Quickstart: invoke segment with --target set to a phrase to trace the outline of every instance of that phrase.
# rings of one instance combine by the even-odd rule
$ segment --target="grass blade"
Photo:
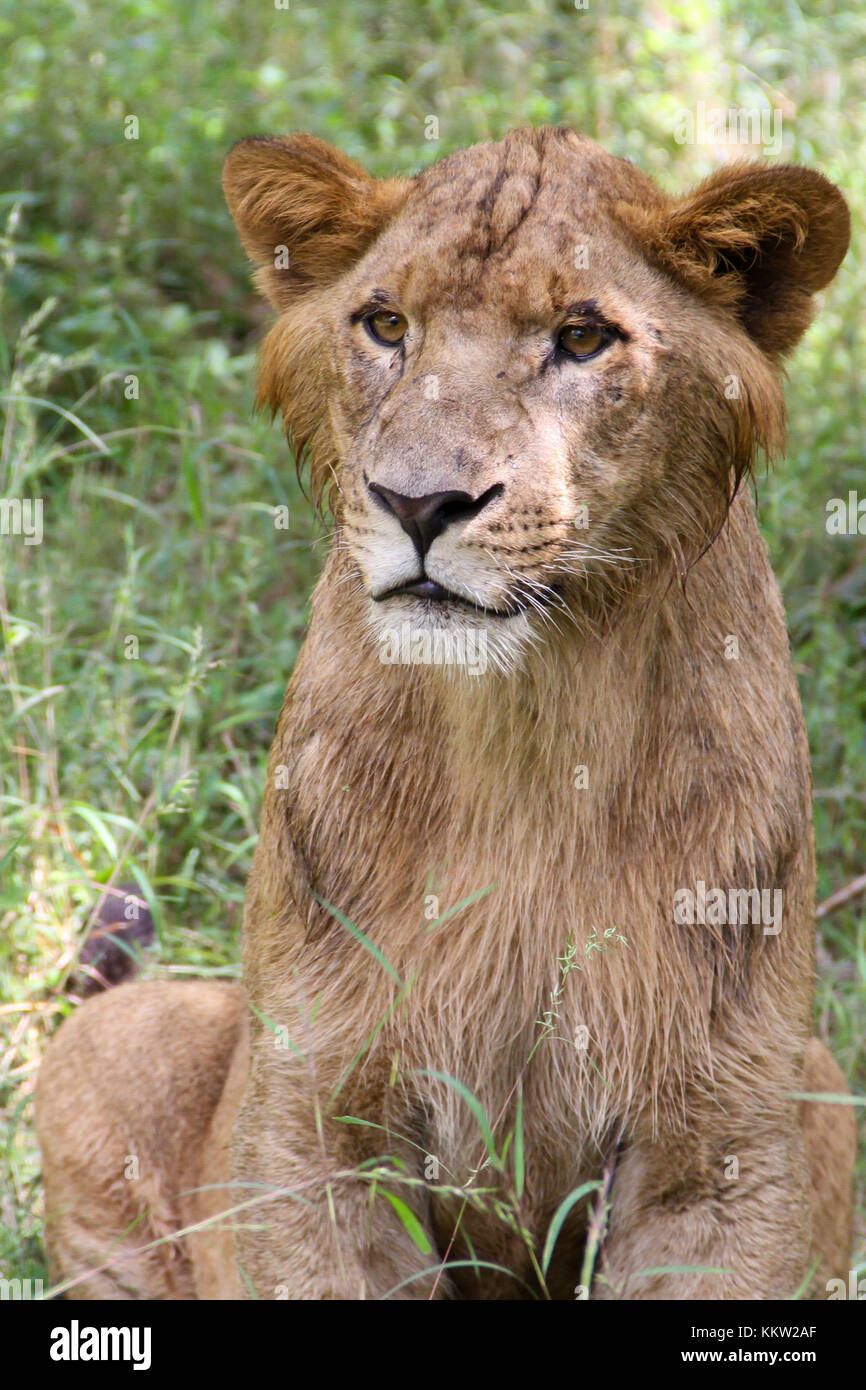
[[[565,1220],[575,1205],[592,1192],[598,1190],[600,1186],[599,1182],[594,1181],[585,1183],[565,1197],[555,1212],[550,1224],[546,1238],[541,1263],[543,1274],[547,1274],[555,1245]]]

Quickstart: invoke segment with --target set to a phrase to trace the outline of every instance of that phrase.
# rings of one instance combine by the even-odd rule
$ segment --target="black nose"
[[[495,484],[476,499],[464,491],[442,491],[415,497],[402,495],[374,482],[368,482],[369,490],[387,510],[396,516],[405,532],[409,535],[419,555],[422,559],[436,538],[452,523],[473,518],[489,503],[502,494],[503,484]]]

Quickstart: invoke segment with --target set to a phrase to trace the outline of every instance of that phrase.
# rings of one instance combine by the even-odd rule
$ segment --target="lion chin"
[[[495,674],[508,675],[519,670],[536,639],[529,616],[523,610],[495,615],[466,603],[395,596],[383,603],[370,602],[365,636],[377,651],[379,661],[384,665],[414,667],[448,679],[477,678]]]

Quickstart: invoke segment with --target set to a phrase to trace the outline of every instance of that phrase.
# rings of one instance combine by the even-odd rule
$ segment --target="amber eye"
[[[594,356],[609,342],[609,338],[602,329],[588,325],[568,324],[560,331],[557,341],[558,348],[578,359],[584,359]]]
[[[365,322],[369,332],[375,340],[385,345],[394,346],[398,345],[404,337],[408,326],[406,318],[399,312],[388,310],[378,310],[366,317]]]

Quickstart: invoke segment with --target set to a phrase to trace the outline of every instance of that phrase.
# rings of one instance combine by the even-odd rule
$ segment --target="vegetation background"
[[[220,165],[227,148],[242,135],[304,128],[332,141],[379,173],[411,172],[464,144],[500,135],[517,123],[569,123],[642,166],[671,191],[682,190],[741,148],[676,142],[677,114],[699,103],[781,113],[784,160],[816,166],[841,185],[855,214],[855,245],[790,370],[790,451],[771,476],[759,478],[760,516],[784,594],[813,757],[821,900],[866,871],[866,549],[862,536],[828,537],[826,501],[864,486],[864,213],[866,209],[866,10],[813,0],[696,0],[653,3],[556,0],[399,0],[173,4],[165,0],[35,0],[17,7],[0,4],[0,286],[2,293],[0,496],[44,499],[44,543],[0,536],[0,725],[0,1276],[43,1276],[38,1158],[32,1131],[32,1092],[41,1049],[71,1004],[65,987],[96,895],[112,874],[138,882],[155,915],[159,942],[146,967],[150,976],[238,973],[240,906],[253,847],[267,745],[299,644],[326,537],[301,494],[280,430],[252,413],[254,346],[264,320],[220,195]],[[866,906],[858,897],[822,917],[816,1030],[831,1043],[858,1094],[866,1096]],[[859,1269],[864,1270],[863,1174],[860,1170]],[[289,506],[289,529],[275,528],[273,507]],[[424,138],[427,117],[438,118],[438,139]]]

